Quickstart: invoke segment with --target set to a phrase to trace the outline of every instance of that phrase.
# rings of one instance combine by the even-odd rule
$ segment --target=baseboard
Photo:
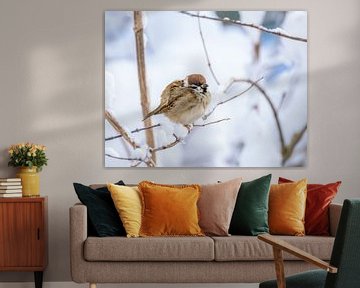
[[[98,284],[96,288],[157,288],[258,288],[258,284],[220,284],[216,283],[214,284]],[[43,288],[87,288],[90,286],[87,284],[78,284],[71,282],[44,282]],[[0,288],[34,288],[34,283],[28,282],[17,283],[13,282],[0,282]]]

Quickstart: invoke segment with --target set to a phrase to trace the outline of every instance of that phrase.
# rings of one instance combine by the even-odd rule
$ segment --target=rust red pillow
[[[305,234],[308,235],[329,236],[329,205],[336,195],[338,188],[342,181],[338,181],[334,183],[322,184],[307,184],[307,195],[305,217]],[[279,177],[278,184],[286,183],[293,182],[293,181],[285,178]]]

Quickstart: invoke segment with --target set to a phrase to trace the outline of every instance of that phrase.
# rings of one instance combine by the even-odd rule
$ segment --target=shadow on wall
[[[0,54],[1,69],[5,69],[2,87],[2,91],[10,96],[0,108],[1,132],[0,161],[0,175],[9,176],[15,174],[15,170],[7,167],[7,147],[11,144],[23,141],[34,141],[48,146],[49,165],[41,173],[41,194],[49,196],[49,266],[45,273],[45,281],[70,281],[69,256],[68,209],[76,200],[71,184],[75,181],[87,183],[101,179],[116,180],[129,178],[148,179],[153,175],[154,180],[168,178],[169,183],[179,181],[179,169],[170,169],[136,170],[136,177],[133,169],[105,170],[103,160],[104,121],[103,116],[104,101],[103,88],[103,12],[106,7],[90,7],[86,1],[80,1],[67,6],[61,2],[53,3],[38,1],[27,4],[17,5],[15,0],[8,6],[15,6],[0,12],[0,20],[13,25],[11,29],[0,24],[0,32],[6,53]],[[316,180],[326,180],[343,179],[342,191],[355,192],[350,189],[359,186],[357,173],[360,162],[360,153],[354,153],[360,146],[360,129],[348,130],[360,123],[360,113],[358,113],[360,84],[355,80],[360,73],[358,48],[360,36],[349,39],[347,35],[355,35],[359,33],[358,28],[339,35],[333,35],[336,40],[338,52],[343,53],[341,62],[333,66],[327,66],[328,61],[319,58],[325,50],[312,44],[309,49],[309,160],[307,169],[276,169],[275,173],[298,175],[304,173]],[[245,177],[254,172],[235,169],[187,169],[181,172],[187,181],[205,182],[209,175],[223,174],[241,175]],[[34,281],[31,273],[0,272],[0,282],[15,281]],[[162,9],[172,9],[171,5],[162,1],[151,1],[153,5],[160,2]],[[312,61],[316,62],[317,67],[312,70]],[[19,20],[13,24],[14,15]],[[15,113],[13,107],[17,108]]]
[[[44,276],[46,281],[70,281],[68,236],[68,208],[77,201],[71,184],[75,181],[89,183],[90,179],[99,179],[104,172],[103,165],[103,131],[104,127],[103,110],[103,12],[107,8],[100,5],[91,7],[84,0],[69,5],[59,2],[34,1],[30,4],[13,1],[8,3],[6,9],[0,9],[1,24],[0,31],[2,38],[2,52],[0,56],[2,77],[1,81],[2,91],[7,97],[0,107],[1,136],[0,157],[0,177],[14,177],[16,169],[7,167],[8,156],[6,150],[9,145],[25,141],[30,141],[48,146],[49,165],[41,173],[41,195],[49,195],[49,264]],[[33,281],[33,275],[26,273],[0,272],[0,282],[13,282]],[[171,9],[168,2],[158,1],[161,7]]]

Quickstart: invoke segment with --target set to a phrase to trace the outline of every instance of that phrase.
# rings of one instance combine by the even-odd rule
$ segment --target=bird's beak
[[[205,83],[200,86],[204,89],[206,89],[208,86],[208,84]]]

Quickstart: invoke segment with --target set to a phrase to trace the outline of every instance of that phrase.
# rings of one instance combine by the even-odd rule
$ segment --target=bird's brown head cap
[[[198,86],[200,86],[204,84],[206,84],[206,80],[204,76],[200,74],[191,74],[187,76],[187,79],[188,85],[194,84]]]

